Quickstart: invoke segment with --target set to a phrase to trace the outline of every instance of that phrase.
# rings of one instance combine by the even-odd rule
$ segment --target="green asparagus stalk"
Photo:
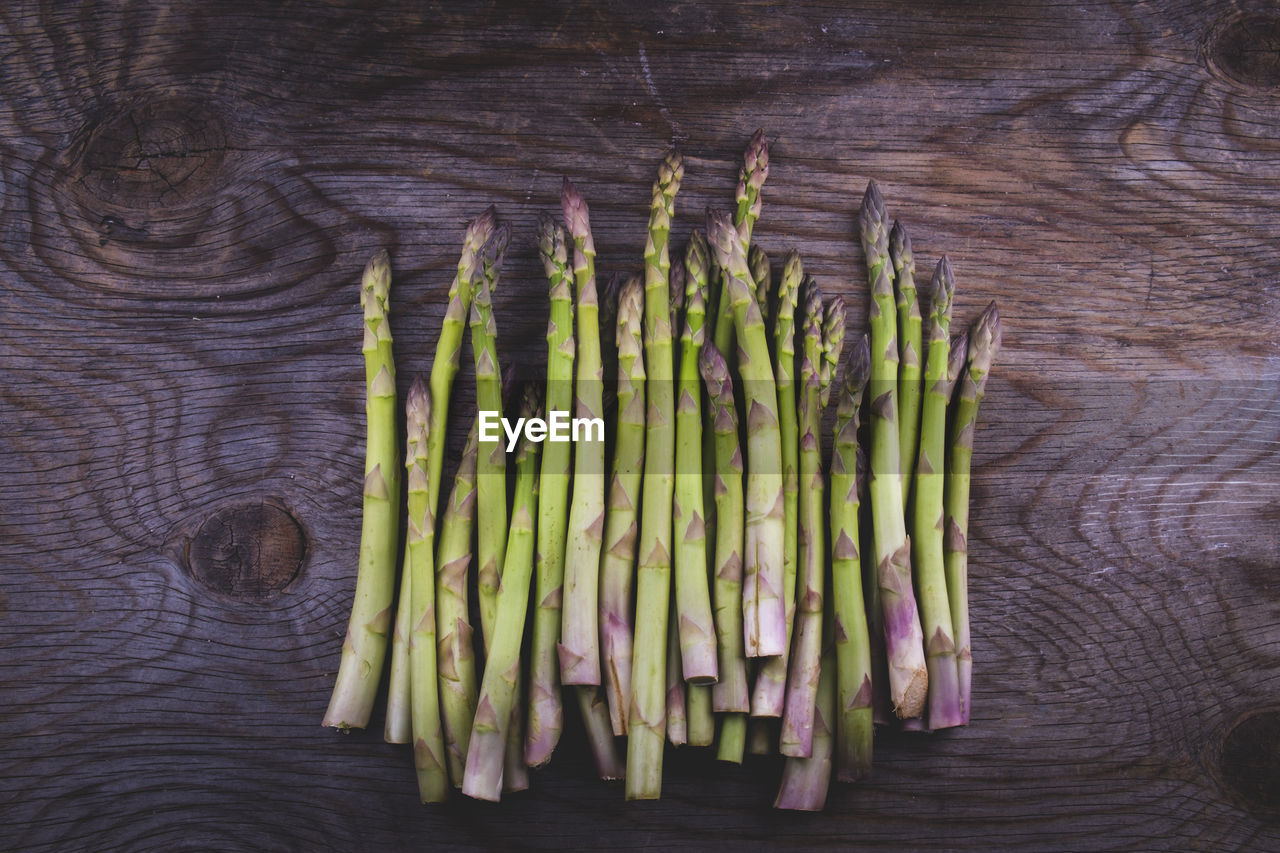
[[[743,600],[745,645],[747,657],[764,657],[782,654],[786,647],[786,629],[783,593],[784,571],[785,522],[777,389],[764,326],[754,295],[743,247],[726,215],[713,211],[708,214],[708,240],[725,275],[727,296],[732,304],[739,350],[739,371],[742,377],[748,439]]]
[[[883,201],[874,180],[868,186],[860,214],[862,243],[866,258],[872,299],[869,307],[871,370],[871,411],[870,490],[874,535],[889,670],[890,698],[900,720],[920,716],[924,708],[928,683],[921,628],[912,584],[910,550],[904,520],[898,425],[898,351],[894,295],[889,271],[888,226]]]
[[[605,519],[605,445],[599,441],[579,441],[574,444],[574,472],[565,555],[561,641],[558,652],[563,685],[600,685],[598,597],[600,565]],[[577,311],[577,355],[575,393],[575,418],[603,418],[603,371],[600,342],[599,307],[594,264],[595,253],[587,203],[567,178],[562,189],[562,207],[566,230],[574,242],[573,265]]]
[[[428,452],[429,440],[430,399],[425,382],[416,376],[406,398],[407,448],[407,509],[408,553],[405,560],[411,567],[409,588],[411,597],[408,640],[410,709],[414,759],[420,798],[423,803],[445,801],[449,790],[438,688],[435,599],[434,538],[434,518],[430,509]]]
[[[711,746],[715,740],[716,724],[712,701],[712,684],[686,684],[687,741],[689,746],[700,747]]]
[[[762,208],[762,189],[769,172],[769,144],[761,128],[753,135],[746,148],[736,191],[736,207],[733,217],[733,224],[745,259],[752,241],[754,225],[758,219]],[[715,288],[716,296],[715,326],[713,340],[717,349],[728,358],[733,348],[735,319],[731,300],[727,295],[727,284],[722,269],[718,269],[719,287]],[[754,278],[749,276],[751,285],[754,291]]]
[[[890,698],[883,611],[874,545],[874,526],[871,519],[869,485],[869,464],[865,448],[869,442],[865,436],[871,431],[865,420],[861,428],[864,437],[856,452],[856,481],[860,502],[859,525],[860,547],[862,582],[872,666],[872,704],[874,725],[890,726],[898,723]]]
[[[680,580],[684,569],[699,575],[694,581],[695,609],[704,607],[709,639],[711,665],[716,666],[716,648],[710,591],[712,581],[709,549],[714,547],[709,526],[715,522],[706,511],[702,455],[705,437],[702,427],[701,387],[697,363],[704,337],[706,288],[704,280],[687,276],[682,256],[671,257],[670,276],[670,304],[673,329],[683,329],[679,347],[673,346],[673,364],[680,365],[677,381],[677,466],[673,507],[673,527],[676,540],[673,570],[677,608],[688,607],[689,583]],[[702,747],[714,744],[716,727],[712,704],[712,684],[691,682],[685,686],[686,734],[688,745]],[[683,646],[688,633],[688,623],[678,615],[675,624]],[[676,672],[684,679],[692,678],[684,668],[682,647],[682,665]],[[690,314],[695,314],[696,333],[690,330]],[[692,502],[681,500],[682,490],[693,496]],[[692,376],[691,387],[685,388],[685,376]],[[680,604],[682,591],[686,598],[685,605]],[[686,367],[686,360],[691,358],[693,365]]]
[[[745,151],[743,164],[740,169],[739,180],[735,196],[736,202],[733,223],[738,232],[744,254],[748,252],[752,242],[753,228],[759,217],[762,207],[761,191],[769,173],[769,144],[762,129],[758,129],[749,141]]]
[[[457,273],[449,292],[449,300],[437,345],[431,375],[431,394],[436,403],[431,407],[429,499],[433,517],[437,517],[439,488],[447,427],[447,411],[452,383],[459,367],[463,331],[467,323],[473,287],[472,280],[476,274],[479,251],[494,229],[496,212],[491,206],[468,227]],[[407,557],[403,562],[396,619],[392,640],[392,654],[384,738],[388,743],[408,743],[411,736],[409,697],[409,671],[407,647],[410,589],[410,568]],[[405,552],[409,549],[406,535]]]
[[[394,359],[389,321],[390,261],[385,250],[375,254],[365,267],[361,285],[361,303],[364,314],[363,350],[366,386],[366,454],[364,470],[362,527],[355,595],[337,677],[323,725],[344,730],[367,727],[383,666],[391,622],[397,559],[400,481]]]
[[[759,244],[753,243],[749,246],[748,257],[748,265],[751,271],[754,288],[754,293],[766,330],[771,331],[770,327],[773,320],[770,302],[772,297],[772,279],[770,259],[764,249]],[[774,337],[770,336],[769,340],[771,348],[775,341]]]
[[[667,741],[673,746],[678,747],[686,745],[688,741],[686,692],[684,679],[681,677],[679,639],[676,624],[677,618],[675,601],[672,597],[668,625],[665,708]]]
[[[830,512],[832,587],[836,675],[837,778],[841,781],[856,781],[870,775],[873,749],[873,679],[871,647],[860,565],[858,446],[859,412],[870,368],[869,343],[863,335],[851,347],[837,404],[830,477]]]
[[[532,633],[528,715],[525,757],[528,766],[541,766],[549,761],[563,729],[563,710],[556,647],[560,639],[562,591],[573,448],[566,442],[548,442],[542,453],[535,571],[536,581],[534,620]],[[547,331],[548,359],[545,399],[547,413],[572,411],[575,340],[573,332],[573,297],[564,230],[546,215],[539,223],[539,251],[550,286],[550,313]]]
[[[719,734],[717,742],[716,760],[741,765],[745,756],[748,725],[748,715],[744,713],[734,713],[719,714]]]
[[[695,366],[695,376],[698,380],[698,392],[701,418],[700,431],[700,481],[704,528],[704,556],[717,639],[717,668],[719,680],[724,680],[720,670],[720,616],[716,609],[717,542],[716,537],[718,522],[716,499],[716,464],[714,418],[713,408],[703,397],[700,366]],[[710,288],[713,278],[713,267],[704,233],[696,229],[687,241],[684,262],[687,287],[695,287],[704,293],[703,344],[713,343],[707,339],[714,332],[715,308],[709,303],[713,295]],[[716,710],[718,702],[713,685],[710,697],[712,711]]]
[[[480,617],[485,649],[489,646],[495,624],[499,579],[504,560],[507,525],[506,456],[501,428],[494,439],[486,438],[483,422],[480,430],[477,469],[477,553],[478,557],[477,584]],[[510,236],[510,225],[498,227],[480,251],[480,270],[471,305],[470,326],[475,367],[477,408],[481,412],[502,416],[502,384],[497,348],[497,330],[491,297],[498,280],[506,247]]]
[[[516,486],[495,620],[473,726],[462,790],[469,797],[491,801],[499,800],[503,789],[504,757],[508,749],[508,732],[518,691],[521,651],[533,571],[535,544],[535,521],[539,497],[538,459],[540,444],[523,436],[515,452]],[[530,385],[525,390],[520,416],[529,419],[541,416],[542,406],[536,386]]]
[[[438,517],[438,502],[447,433],[449,402],[453,382],[459,369],[463,334],[468,325],[476,280],[482,269],[482,251],[496,229],[496,210],[491,206],[467,226],[455,277],[449,290],[448,303],[437,342],[429,380],[432,403],[428,454],[430,469],[429,496],[433,517]]]
[[[775,381],[777,385],[784,493],[784,606],[787,625],[787,645],[782,655],[765,660],[758,673],[752,696],[752,715],[760,717],[782,717],[785,703],[785,689],[794,619],[798,545],[799,445],[797,418],[795,320],[801,286],[805,278],[800,255],[792,249],[784,259],[774,329]]]
[[[964,362],[965,348],[950,346],[949,335],[951,309],[954,292],[954,279],[949,260],[944,256],[938,265],[932,281],[928,341],[918,459],[914,474],[913,505],[913,556],[923,629],[927,639],[926,658],[929,674],[928,720],[930,730],[960,725],[962,721],[955,650],[955,640],[948,597],[943,550],[946,431],[947,405]]]
[[[786,701],[780,736],[780,753],[793,757],[809,757],[812,753],[819,672],[821,668],[823,639],[824,575],[826,552],[824,532],[825,478],[822,466],[820,437],[822,413],[819,377],[823,360],[823,301],[816,284],[810,279],[804,295],[803,346],[799,367],[801,405],[799,411],[799,475],[800,483],[798,580],[795,621],[787,682]]]
[[[744,525],[743,520],[743,464],[731,375],[725,359],[713,343],[707,343],[701,352],[699,364],[713,418],[715,469],[715,497],[717,522],[714,587],[719,679],[713,687],[713,703],[715,711],[742,713],[749,711],[748,686],[743,631],[742,590]]]
[[[436,556],[436,596],[438,685],[449,775],[455,787],[461,787],[479,688],[468,601],[468,575],[472,558],[472,540],[476,511],[476,476],[478,449],[478,422],[474,419],[444,511]]]
[[[947,588],[955,634],[962,724],[967,724],[970,716],[971,680],[972,664],[968,607],[968,520],[971,464],[978,409],[990,369],[1001,343],[1001,329],[999,313],[995,302],[991,302],[971,328],[968,345],[968,362],[959,382],[949,439],[945,493],[946,525],[944,544]]]
[[[628,799],[654,799],[660,795],[665,731],[665,649],[671,582],[673,473],[672,464],[675,454],[675,404],[669,290],[669,235],[675,199],[683,174],[682,158],[674,150],[665,157],[654,184],[645,257],[645,349],[648,408],[646,431],[645,473],[640,524],[631,699],[629,714],[626,794]]]
[[[904,227],[896,220],[891,229],[889,247],[893,270],[898,329],[899,365],[898,369],[900,458],[902,467],[904,508],[909,506],[909,488],[913,483],[913,473],[916,462],[921,416],[921,361],[923,349],[922,315],[914,279],[915,265],[910,239]]]
[[[613,734],[619,736],[627,734],[627,716],[630,703],[633,624],[631,598],[636,562],[638,523],[645,449],[645,372],[642,336],[644,292],[640,277],[632,276],[622,286],[618,296],[616,346],[618,352],[617,421],[612,477],[607,510],[600,576],[600,626],[603,651],[603,683]]]
[[[694,684],[712,684],[718,680],[717,640],[713,617],[707,567],[707,541],[702,482],[702,419],[701,404],[702,384],[699,372],[699,359],[704,340],[705,302],[704,277],[687,274],[685,297],[686,309],[681,337],[678,394],[675,410],[675,478],[672,517],[675,538],[674,571],[677,623],[680,645],[683,679]]]
[[[843,351],[846,317],[845,305],[842,297],[836,294],[827,304],[823,324],[823,358],[819,374],[820,405],[824,410],[828,404],[831,385]]]
[[[410,621],[412,614],[412,565],[409,555],[409,532],[406,528],[405,535],[395,619],[391,642],[391,661],[389,673],[387,702],[384,729],[384,741],[393,744],[411,743],[412,738],[412,726],[410,692],[409,636],[411,630]]]

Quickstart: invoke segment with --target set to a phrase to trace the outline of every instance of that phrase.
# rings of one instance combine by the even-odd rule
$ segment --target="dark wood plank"
[[[899,849],[1274,849],[1280,845],[1280,284],[1278,14],[1263,2],[1000,3],[596,4],[363,4],[306,0],[281,4],[13,3],[0,10],[0,560],[3,847],[32,850],[473,848],[859,846]],[[975,712],[969,729],[931,736],[884,735],[870,783],[835,789],[822,816],[771,812],[776,762],[726,769],[698,755],[672,754],[660,803],[625,804],[621,790],[595,781],[576,729],[532,790],[495,807],[464,801],[418,806],[407,754],[367,732],[341,737],[320,728],[350,601],[358,529],[362,418],[355,279],[372,250],[389,247],[397,274],[393,323],[403,376],[427,367],[464,222],[493,202],[516,231],[497,307],[505,360],[540,365],[547,304],[531,236],[538,212],[556,209],[561,176],[571,176],[590,199],[603,272],[639,268],[652,168],[673,141],[688,158],[675,231],[680,241],[710,204],[728,205],[741,146],[760,125],[777,141],[758,239],[777,256],[794,245],[860,329],[866,310],[853,216],[867,178],[880,181],[894,213],[909,222],[922,268],[949,252],[959,274],[961,319],[998,297],[1008,330],[980,429],[974,499]],[[458,406],[474,399],[464,370]]]

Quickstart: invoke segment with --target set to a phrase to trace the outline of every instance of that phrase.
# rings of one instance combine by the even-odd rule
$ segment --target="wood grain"
[[[1,848],[37,851],[638,847],[1079,850],[1280,848],[1280,156],[1280,14],[1266,2],[1036,3],[527,3],[523,4],[183,3],[12,2],[0,14],[0,518]],[[696,753],[672,754],[661,802],[632,805],[593,776],[575,719],[554,764],[504,804],[417,805],[409,757],[371,732],[342,737],[319,728],[350,603],[358,528],[362,419],[356,279],[368,254],[386,246],[396,267],[393,322],[403,381],[428,365],[464,223],[492,202],[516,230],[496,308],[504,362],[540,366],[547,304],[532,237],[538,212],[556,209],[561,177],[571,176],[591,202],[602,273],[639,269],[652,169],[672,142],[687,156],[674,233],[679,244],[709,205],[729,205],[741,146],[758,126],[776,140],[759,239],[776,259],[794,245],[860,329],[867,309],[853,219],[864,183],[874,177],[911,232],[922,269],[948,252],[957,270],[962,321],[997,297],[1008,326],[977,439],[972,536],[975,698],[972,726],[940,735],[883,735],[870,783],[834,789],[825,814],[799,817],[770,811],[777,763],[725,768]],[[457,406],[475,398],[465,369]]]

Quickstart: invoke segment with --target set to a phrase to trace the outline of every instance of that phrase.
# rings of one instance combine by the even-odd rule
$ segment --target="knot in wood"
[[[116,209],[142,213],[185,206],[208,196],[222,167],[227,148],[224,126],[216,114],[199,102],[180,98],[170,98],[141,104],[110,116],[87,127],[80,142],[81,151],[76,163],[81,184],[92,199]]]
[[[1224,783],[1234,792],[1248,810],[1257,815],[1270,818],[1280,817],[1280,710],[1271,709],[1254,713],[1237,722],[1227,733],[1221,745],[1218,758],[1218,770]]]
[[[1234,82],[1255,88],[1272,89],[1280,87],[1280,17],[1272,14],[1248,13],[1230,17],[1213,29],[1207,44],[1207,59],[1211,68]]]
[[[200,584],[218,593],[240,601],[257,601],[269,599],[289,585],[300,573],[305,553],[305,537],[301,527],[289,512],[271,502],[243,504],[221,508],[206,519],[189,542],[186,551],[186,568]]]

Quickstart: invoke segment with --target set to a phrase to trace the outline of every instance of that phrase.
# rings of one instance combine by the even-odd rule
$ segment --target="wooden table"
[[[1278,850],[1280,835],[1280,12],[1266,2],[791,4],[403,4],[299,3],[11,3],[0,14],[0,414],[0,685],[0,847],[17,850],[376,850],[489,847]],[[341,736],[320,727],[352,595],[364,437],[357,276],[370,253],[388,247],[396,272],[394,321],[402,383],[428,365],[465,222],[493,202],[515,233],[497,306],[504,360],[540,370],[547,302],[532,237],[538,213],[556,210],[561,177],[570,175],[591,202],[602,274],[639,269],[654,166],[674,141],[687,157],[674,234],[680,244],[708,205],[729,205],[742,146],[758,126],[775,140],[759,240],[776,258],[793,246],[861,329],[867,303],[854,211],[867,179],[879,180],[893,213],[909,223],[924,276],[944,251],[957,267],[961,321],[998,298],[1007,332],[978,433],[972,533],[975,705],[970,727],[935,735],[884,735],[871,782],[833,789],[825,814],[802,817],[770,810],[779,766],[764,759],[733,769],[691,752],[670,755],[662,801],[635,805],[595,779],[575,720],[555,763],[504,804],[418,805],[408,755],[371,732]],[[469,371],[462,374],[454,411],[474,405]]]

